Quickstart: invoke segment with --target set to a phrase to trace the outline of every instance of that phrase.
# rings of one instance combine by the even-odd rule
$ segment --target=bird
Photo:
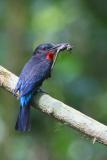
[[[31,129],[30,118],[30,114],[31,102],[34,95],[38,92],[44,81],[45,80],[50,77],[51,77],[51,74],[54,62],[55,57],[58,53],[59,52],[66,49],[69,50],[73,47],[67,43],[63,43],[57,44],[56,45],[52,43],[45,43],[37,46],[33,53],[33,54],[31,57],[25,65],[21,72],[20,76],[14,91],[14,94],[18,93],[19,94],[18,98],[20,103],[20,108],[18,116],[15,127],[16,130],[21,132],[30,131]]]

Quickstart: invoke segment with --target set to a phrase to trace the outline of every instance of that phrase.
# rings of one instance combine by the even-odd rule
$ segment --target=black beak
[[[55,44],[55,48],[54,46],[51,50],[56,50],[57,54],[58,53],[61,51],[68,50],[66,51],[71,51],[73,47],[74,46],[69,45],[71,44],[65,43],[61,43],[56,45]]]

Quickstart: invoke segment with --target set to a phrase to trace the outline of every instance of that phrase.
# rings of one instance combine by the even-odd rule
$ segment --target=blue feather
[[[28,94],[30,95],[22,96],[20,99],[20,111],[17,119],[16,126],[15,125],[16,130],[21,131],[29,131],[30,129],[30,103],[32,96],[32,94]]]
[[[22,107],[26,107],[29,103],[31,99],[32,95],[33,94],[28,94],[30,95],[27,95],[20,97],[20,104]]]
[[[16,124],[15,129],[19,131],[24,131],[22,132],[26,131],[30,131],[30,105],[29,105],[25,107],[20,107],[20,109]]]

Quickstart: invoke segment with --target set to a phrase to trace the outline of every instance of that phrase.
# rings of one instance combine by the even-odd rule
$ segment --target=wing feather
[[[19,88],[18,88],[20,96],[23,96],[29,93],[30,92],[35,92],[38,88],[39,87],[41,86],[43,82],[47,77],[49,70],[51,66],[51,64],[50,64],[45,61],[43,62],[42,60],[42,62],[35,64],[37,63],[32,63],[32,65],[28,63],[24,68],[19,78],[18,85]]]

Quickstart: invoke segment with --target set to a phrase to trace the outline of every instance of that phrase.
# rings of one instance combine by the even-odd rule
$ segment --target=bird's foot
[[[38,93],[42,93],[49,94],[43,89],[39,88],[37,91]]]

